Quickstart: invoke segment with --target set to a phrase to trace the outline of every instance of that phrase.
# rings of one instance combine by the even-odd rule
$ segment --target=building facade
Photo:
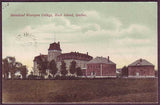
[[[40,55],[35,57],[33,61],[33,75],[41,76],[40,75],[40,70],[38,68],[38,63],[37,62],[41,60],[46,61],[48,61],[47,57],[48,59],[48,57],[49,56],[45,55],[40,54]]]
[[[64,61],[66,64],[66,68],[68,71],[68,75],[71,75],[69,71],[70,65],[72,61],[75,61],[76,63],[76,67],[80,67],[82,69],[86,69],[87,65],[87,62],[93,59],[92,58],[92,57],[87,54],[89,53],[85,54],[77,52],[71,52],[69,53],[64,53],[58,56],[57,57],[56,62],[57,60],[57,66],[60,70],[61,62],[62,61]]]
[[[57,64],[58,71],[56,75],[60,75],[60,71],[61,61],[64,61],[66,64],[66,68],[68,72],[67,76],[68,75],[71,75],[69,71],[69,68],[72,61],[76,61],[76,67],[80,67],[82,69],[86,69],[87,67],[87,62],[93,59],[93,57],[89,55],[88,56],[88,51],[86,54],[77,52],[64,53],[63,54],[61,49],[60,46],[60,42],[56,43],[55,41],[54,43],[50,44],[48,51],[48,55],[44,55],[36,56],[34,59],[34,75],[39,75],[39,71],[37,67],[38,66],[37,64],[37,60],[43,58],[45,58],[45,61],[47,58],[48,62],[49,62],[53,60],[55,60],[55,61]]]
[[[96,58],[88,62],[87,65],[86,76],[89,77],[101,78],[108,77],[116,77],[116,64],[109,59],[109,56],[108,59],[103,57],[96,57]]]
[[[144,59],[139,59],[129,65],[128,66],[128,77],[145,78],[155,77],[155,73],[154,66],[153,64]]]

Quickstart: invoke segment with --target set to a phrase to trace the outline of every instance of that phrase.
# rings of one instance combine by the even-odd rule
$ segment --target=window
[[[135,64],[138,65],[140,65],[140,63]]]

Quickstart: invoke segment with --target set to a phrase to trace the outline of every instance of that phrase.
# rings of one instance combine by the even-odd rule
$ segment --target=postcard
[[[139,103],[143,104],[158,103],[158,85],[157,42],[157,18],[157,2],[2,2],[2,103],[7,104],[22,104],[26,103],[41,104],[82,104],[114,104]]]

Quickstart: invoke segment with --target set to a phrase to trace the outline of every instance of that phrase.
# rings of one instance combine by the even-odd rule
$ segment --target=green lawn
[[[158,79],[104,79],[98,80],[2,80],[2,99],[3,103],[14,102],[157,102],[158,94]]]

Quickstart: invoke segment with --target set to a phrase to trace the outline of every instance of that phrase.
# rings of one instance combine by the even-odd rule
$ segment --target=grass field
[[[157,102],[158,100],[158,80],[156,79],[100,79],[98,80],[2,80],[2,101],[3,103],[14,102]]]

